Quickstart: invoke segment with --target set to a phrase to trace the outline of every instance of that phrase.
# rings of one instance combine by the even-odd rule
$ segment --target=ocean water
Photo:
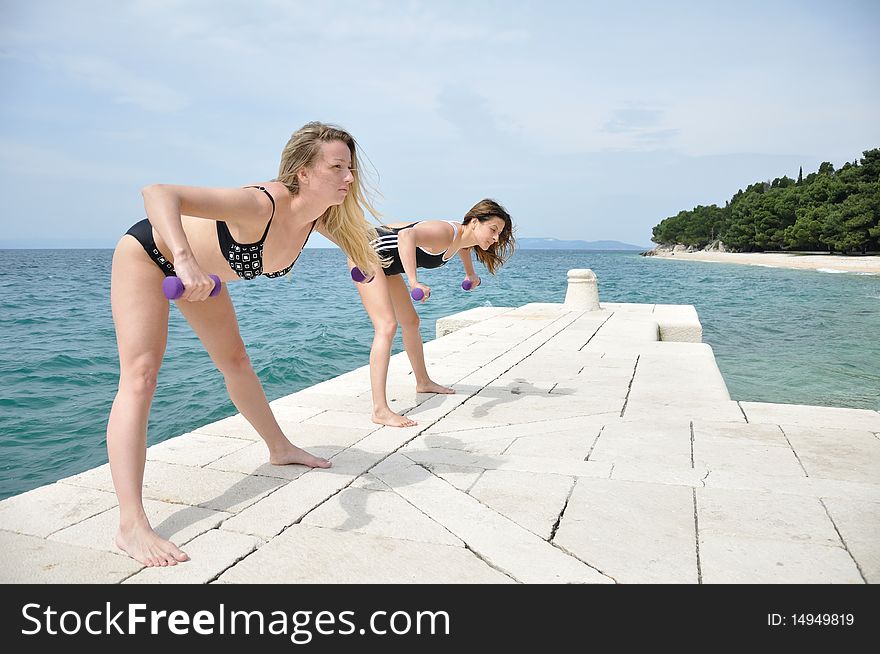
[[[459,262],[422,275],[432,289],[431,301],[419,306],[424,340],[433,339],[437,318],[478,306],[518,306],[531,302],[563,302],[567,269],[590,268],[598,275],[600,302],[695,304],[704,330],[704,341],[712,346],[732,399],[874,409],[880,407],[880,277],[649,258],[630,252],[520,250],[495,278],[485,273],[480,289],[468,294],[458,288],[464,272]],[[111,250],[0,250],[0,476],[0,499],[106,463],[105,425],[118,380],[118,362],[109,302]],[[368,363],[372,329],[347,272],[343,255],[336,249],[306,249],[289,277],[230,284],[244,342],[270,401]],[[172,307],[168,345],[150,418],[148,441],[151,445],[235,413],[220,375],[178,311]],[[394,352],[403,350],[398,334]]]

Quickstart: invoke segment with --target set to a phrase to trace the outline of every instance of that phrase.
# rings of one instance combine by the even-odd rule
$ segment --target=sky
[[[880,3],[869,0],[656,1],[480,1],[117,0],[0,0],[0,247],[111,247],[144,213],[141,188],[156,182],[221,187],[267,181],[275,177],[282,148],[294,130],[313,119],[337,124],[354,134],[369,162],[382,220],[459,219],[482,197],[495,198],[510,211],[519,237],[620,241],[649,246],[653,227],[666,217],[701,204],[720,204],[754,181],[814,172],[823,160],[839,166],[880,145]],[[330,245],[316,234],[309,246]]]

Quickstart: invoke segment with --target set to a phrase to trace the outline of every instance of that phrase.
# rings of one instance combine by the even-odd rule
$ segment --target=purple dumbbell
[[[414,301],[421,301],[424,297],[424,291],[420,288],[413,288],[410,294]]]
[[[357,283],[370,283],[373,279],[373,277],[367,278],[359,268],[356,266],[351,269],[350,273],[353,280]]]
[[[466,291],[470,291],[473,286],[473,282],[468,279],[464,279],[461,284],[461,288]]]
[[[167,276],[163,282],[163,291],[166,297],[170,300],[175,300],[181,297],[184,291],[184,286],[180,278],[173,276]],[[210,297],[215,297],[222,291],[222,282],[218,276],[212,274],[208,276],[214,281],[214,289],[210,292]]]

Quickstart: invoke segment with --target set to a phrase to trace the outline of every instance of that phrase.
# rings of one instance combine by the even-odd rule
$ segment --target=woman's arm
[[[471,289],[475,288],[480,285],[481,281],[480,277],[476,274],[471,257],[472,248],[461,248],[458,253],[466,272],[466,279],[471,281],[472,284]]]
[[[416,229],[418,226],[402,230],[398,234],[398,250],[400,258],[411,290],[418,284],[416,258],[415,249],[418,245],[418,237]],[[429,294],[429,289],[426,293],[426,299]]]
[[[421,247],[433,252],[442,251],[448,248],[454,238],[454,231],[451,225],[445,221],[433,220],[419,223],[411,228],[405,229],[398,233],[398,249],[410,289],[421,288],[425,293],[425,301],[430,295],[430,288],[417,280],[416,247]]]
[[[170,249],[176,272],[186,288],[181,299],[193,301],[206,299],[214,287],[213,282],[200,267],[196,261],[182,225],[181,215],[186,215],[217,220],[222,219],[236,224],[257,223],[265,224],[271,214],[271,201],[258,189],[223,189],[157,184],[144,187],[142,192],[146,213],[150,222]]]

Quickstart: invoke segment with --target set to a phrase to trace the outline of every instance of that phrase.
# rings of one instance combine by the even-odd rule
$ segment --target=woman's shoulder
[[[452,221],[436,219],[429,219],[427,220],[413,220],[401,222],[387,223],[386,226],[396,228],[413,226],[414,227],[418,227],[420,231],[436,230],[442,228],[447,227]]]
[[[242,188],[263,188],[270,192],[276,199],[283,197],[288,197],[290,193],[287,187],[283,183],[276,181],[263,181],[261,182],[253,182],[242,185]]]

